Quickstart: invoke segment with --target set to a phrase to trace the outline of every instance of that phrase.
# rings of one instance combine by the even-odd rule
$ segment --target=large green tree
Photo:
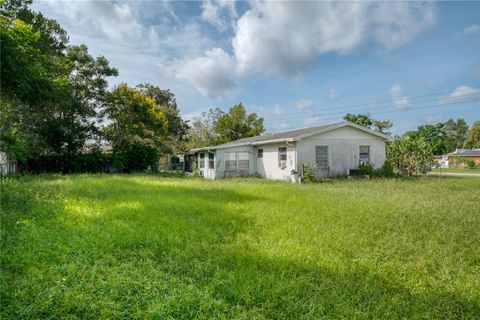
[[[418,126],[416,130],[406,132],[405,135],[415,139],[420,137],[426,140],[427,142],[432,148],[434,154],[439,155],[455,151],[455,149],[463,146],[467,135],[468,127],[464,119],[456,119],[458,120],[449,119],[448,121]]]
[[[1,148],[20,159],[45,155],[72,155],[78,152],[95,132],[94,120],[103,100],[107,87],[106,77],[118,75],[116,69],[109,67],[108,62],[104,57],[94,58],[90,56],[85,46],[68,46],[68,38],[66,33],[56,21],[45,17],[40,13],[33,12],[28,9],[29,1],[5,1],[1,7],[1,67],[2,73],[1,82],[2,118],[0,138]]]
[[[464,148],[470,149],[479,148],[480,148],[480,121],[477,121],[473,123],[473,124],[468,130],[466,139],[464,143]]]
[[[188,131],[188,139],[187,146],[189,149],[193,148],[211,146],[216,144],[219,142],[218,135],[215,131],[215,126],[218,120],[224,113],[221,109],[217,108],[211,108],[207,111],[202,112],[200,116],[195,117],[192,122]]]
[[[223,143],[253,136],[259,135],[265,131],[263,123],[264,119],[260,117],[255,113],[248,114],[242,103],[240,103],[230,108],[228,112],[220,116],[216,122],[214,128],[215,131],[218,136],[219,142]]]
[[[168,131],[168,119],[161,106],[144,93],[134,88],[129,87],[125,84],[120,84],[110,93],[105,106],[105,114],[110,122],[103,130],[105,135],[112,145],[116,157],[118,166],[127,167],[131,169],[144,169],[149,165],[154,165],[158,159],[158,154],[162,147]]]
[[[182,119],[180,115],[180,111],[177,105],[175,95],[169,89],[161,89],[157,86],[147,83],[137,85],[136,89],[140,92],[151,98],[161,109],[165,115],[168,121],[167,134],[162,149],[162,153],[173,154],[177,154],[186,151],[186,137],[188,129],[189,128],[187,122]]]

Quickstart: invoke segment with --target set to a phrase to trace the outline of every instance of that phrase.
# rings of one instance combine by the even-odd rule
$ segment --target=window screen
[[[236,170],[236,153],[233,152],[229,152],[225,154],[225,169],[228,170]]]
[[[199,158],[200,156],[199,164],[199,168],[205,168],[205,155],[204,153],[200,153]]]
[[[287,148],[285,147],[280,147],[278,150],[278,156],[279,166],[281,166],[282,162],[286,161],[287,159]]]
[[[238,154],[238,158],[237,169],[240,170],[248,170],[249,168],[249,156],[247,152],[239,152]]]
[[[257,154],[258,158],[263,158],[263,149],[258,149],[258,153]]]
[[[213,153],[209,153],[209,169],[214,169],[214,155]]]
[[[316,162],[317,168],[324,169],[328,168],[328,146],[316,146]]]
[[[370,147],[367,145],[361,145],[359,148],[359,156],[360,164],[369,164],[370,160]]]

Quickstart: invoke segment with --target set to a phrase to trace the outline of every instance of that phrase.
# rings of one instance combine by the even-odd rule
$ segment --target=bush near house
[[[392,166],[395,172],[410,176],[416,174],[425,173],[430,170],[433,164],[432,147],[423,137],[412,138],[408,135],[403,137],[398,137],[388,144],[387,149],[387,160]]]

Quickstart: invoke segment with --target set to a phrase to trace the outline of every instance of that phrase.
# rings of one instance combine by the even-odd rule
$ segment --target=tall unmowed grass
[[[95,319],[131,318],[176,319],[336,319],[341,318],[380,319],[477,319],[480,313],[480,179],[473,177],[430,177],[403,179],[341,180],[308,185],[294,185],[257,179],[228,179],[216,181],[147,175],[44,175],[2,180],[0,193],[1,207],[1,296],[1,319],[68,318]]]

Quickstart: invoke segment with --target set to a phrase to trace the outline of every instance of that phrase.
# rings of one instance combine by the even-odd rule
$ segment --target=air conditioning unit
[[[279,166],[281,169],[285,169],[287,166],[287,161],[283,160],[285,161],[279,161]]]
[[[360,160],[359,163],[361,165],[370,165],[370,161],[368,160]]]

